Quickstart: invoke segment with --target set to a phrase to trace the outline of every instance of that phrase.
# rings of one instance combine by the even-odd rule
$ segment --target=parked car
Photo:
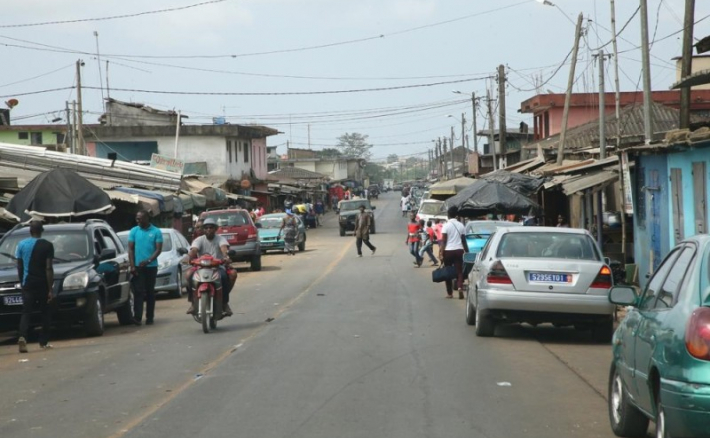
[[[613,317],[615,306],[608,301],[608,294],[613,282],[611,271],[596,243],[588,231],[581,229],[541,227],[513,227],[498,229],[490,238],[477,257],[470,275],[470,288],[466,308],[466,320],[469,325],[476,325],[476,335],[493,337],[497,323],[528,323],[534,325],[550,322],[557,326],[573,326],[578,329],[591,329],[595,340],[609,342],[613,332]]]
[[[275,213],[261,216],[256,222],[256,225],[259,229],[259,237],[262,253],[265,253],[270,250],[279,250],[283,251],[285,246],[282,233],[280,232],[283,220],[287,215],[284,213]],[[299,251],[305,251],[307,235],[306,234],[306,228],[302,220],[297,216],[295,216],[298,222],[298,232],[296,241]]]
[[[374,214],[376,207],[371,205],[369,200],[365,199],[354,199],[356,200],[342,201],[339,202],[339,224],[340,236],[345,236],[346,232],[355,230],[355,221],[357,216],[360,212],[359,209],[361,205],[365,205],[365,211],[371,215],[372,221],[371,220],[370,234],[376,234],[376,226]]]
[[[503,221],[474,220],[466,223],[465,230],[465,238],[467,242],[468,252],[464,254],[464,276],[468,278],[475,262],[476,257],[493,233],[500,227],[516,227],[521,225],[515,222]]]
[[[187,257],[189,251],[190,245],[184,237],[177,230],[169,228],[160,228],[163,239],[162,253],[158,255],[158,271],[156,279],[155,292],[168,292],[170,297],[174,298],[178,298],[182,297],[190,267]],[[129,231],[122,231],[117,234],[123,245],[127,250]]]
[[[444,201],[429,199],[431,200],[422,201],[417,212],[416,217],[417,220],[423,220],[426,222],[430,220],[434,220],[437,216],[446,218],[446,214],[445,205]]]
[[[618,305],[631,306],[613,336],[612,347],[613,356],[609,375],[609,416],[612,429],[616,435],[626,437],[645,437],[650,419],[656,423],[656,437],[708,437],[710,433],[710,271],[708,264],[710,253],[710,236],[699,235],[680,242],[663,260],[640,295],[631,286],[616,286],[610,292],[609,299]]]
[[[200,219],[212,218],[216,221],[218,226],[217,233],[223,237],[228,241],[230,251],[234,251],[235,255],[231,257],[232,262],[246,261],[250,263],[250,269],[253,271],[261,271],[261,248],[258,236],[258,231],[248,211],[243,209],[223,209],[221,210],[209,210],[200,214]]]
[[[134,323],[133,296],[130,286],[128,255],[123,245],[111,227],[103,220],[93,219],[82,223],[50,224],[44,226],[43,238],[53,243],[55,253],[53,295],[55,300],[53,318],[56,324],[82,324],[87,336],[101,336],[104,330],[104,314],[116,311],[120,325],[126,325]],[[17,329],[22,311],[22,297],[14,255],[19,242],[30,236],[28,227],[17,227],[6,233],[0,243],[0,330]],[[38,309],[31,317],[31,326],[40,326],[40,313]]]

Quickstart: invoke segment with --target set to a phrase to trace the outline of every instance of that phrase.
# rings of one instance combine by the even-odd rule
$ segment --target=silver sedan
[[[539,227],[499,228],[488,241],[477,257],[470,275],[470,288],[466,309],[466,320],[469,325],[476,325],[476,335],[493,337],[497,323],[527,323],[531,324],[552,323],[556,326],[573,326],[579,329],[592,329],[594,340],[608,342],[612,337],[614,305],[608,301],[608,294],[612,284],[612,274],[595,241],[587,231],[582,229]]]

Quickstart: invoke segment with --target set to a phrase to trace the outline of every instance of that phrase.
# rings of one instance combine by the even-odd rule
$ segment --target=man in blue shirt
[[[147,211],[139,211],[136,215],[137,225],[130,230],[128,240],[128,253],[131,272],[133,276],[132,280],[134,295],[134,316],[136,325],[141,325],[144,303],[146,303],[146,325],[152,325],[154,320],[155,300],[155,285],[158,267],[157,259],[162,250],[163,237],[161,231],[150,223],[150,218]]]
[[[18,344],[20,353],[27,353],[27,339],[31,315],[36,305],[39,304],[42,317],[42,330],[39,340],[40,347],[44,349],[52,347],[48,342],[51,319],[49,304],[52,299],[54,246],[48,241],[41,238],[43,227],[41,221],[32,221],[29,225],[30,237],[19,242],[15,254],[19,279],[22,286],[23,309],[20,323]]]

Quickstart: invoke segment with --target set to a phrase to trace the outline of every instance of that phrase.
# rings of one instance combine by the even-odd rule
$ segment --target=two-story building
[[[294,167],[325,175],[331,182],[352,181],[363,182],[365,160],[353,157],[335,156],[332,155],[324,156],[318,150],[290,148],[288,154],[288,158],[280,160],[278,164],[278,168],[289,167]]]

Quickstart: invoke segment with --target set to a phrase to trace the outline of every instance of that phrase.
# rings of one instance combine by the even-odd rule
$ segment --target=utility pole
[[[112,124],[112,119],[110,111],[106,111],[108,107],[108,104],[110,100],[110,96],[109,75],[109,60],[107,60],[106,63],[106,103],[104,107],[104,109],[107,113],[108,123],[109,126],[113,125]]]
[[[489,116],[489,138],[490,150],[492,154],[493,162],[493,170],[496,171],[497,169],[497,165],[496,150],[494,130],[495,130],[495,122],[494,124],[492,105],[490,94],[490,90],[487,90],[488,118]]]
[[[622,255],[623,263],[626,263],[626,224],[624,207],[625,201],[624,175],[621,151],[621,134],[620,111],[620,85],[619,78],[618,55],[616,24],[615,0],[610,0],[611,6],[611,23],[612,43],[614,63],[615,83],[615,113],[617,122],[616,125],[616,150],[619,160],[620,197],[622,201],[622,218],[621,222],[622,236]]]
[[[443,167],[443,173],[446,177],[448,180],[449,175],[447,162],[446,160],[446,156],[448,152],[447,145],[447,138],[443,137],[442,141],[443,145],[443,155],[442,159]]]
[[[79,155],[86,155],[84,142],[83,131],[83,115],[82,102],[81,79],[81,68],[84,63],[81,59],[76,62],[77,91],[77,115],[78,125],[77,127],[78,143],[76,146],[76,153]]]
[[[465,125],[466,122],[465,117],[465,113],[462,113],[461,118],[462,127],[461,130],[462,152],[465,151],[465,167],[467,172],[469,171],[468,166],[468,160],[470,152],[466,144],[465,138],[466,140]]]
[[[507,148],[506,139],[507,135],[506,116],[505,93],[506,84],[505,67],[501,64],[498,68],[498,87],[499,123],[499,141],[501,153],[505,160]]]
[[[605,87],[604,64],[604,51],[600,49],[598,53],[599,71],[599,129],[600,159],[602,160],[606,158],[606,137],[605,114],[606,107],[605,104]],[[601,189],[597,193],[597,239],[599,247],[603,253],[603,238],[602,234],[603,228],[603,195]]]
[[[308,124],[308,148],[310,151],[311,147],[311,139],[310,128],[310,124]]]
[[[456,175],[454,159],[455,137],[454,132],[454,128],[455,127],[451,126],[450,133],[451,138],[450,143],[450,150],[451,172],[451,178],[454,179]]]
[[[653,124],[651,107],[652,103],[651,96],[650,54],[648,28],[648,13],[647,0],[640,0],[641,41],[642,65],[643,85],[644,89],[643,94],[644,97],[643,102],[645,145],[651,144],[653,132]]]
[[[67,100],[65,109],[66,113],[66,127],[65,142],[68,147],[69,153],[74,153],[74,149],[73,134],[71,119],[71,112],[69,107],[69,103]]]
[[[478,144],[477,125],[476,121],[477,117],[477,100],[474,92],[472,94],[473,126],[474,149],[475,152],[478,153]]]
[[[180,132],[181,118],[181,111],[178,111],[177,113],[176,132],[175,137],[174,154],[174,158],[177,159],[178,157],[178,149]]]
[[[685,5],[684,27],[681,69],[681,81],[692,74],[692,65],[693,57],[692,53],[693,45],[695,0],[686,0]],[[680,100],[680,129],[690,129],[690,111],[691,87],[683,87],[680,91],[681,95]]]
[[[569,111],[571,96],[575,78],[575,73],[582,28],[583,15],[580,13],[577,21],[575,35],[575,39],[569,76],[565,102],[563,113],[563,117],[559,144],[558,145],[557,158],[556,162],[558,166],[562,165],[564,156],[564,149],[567,131]]]

